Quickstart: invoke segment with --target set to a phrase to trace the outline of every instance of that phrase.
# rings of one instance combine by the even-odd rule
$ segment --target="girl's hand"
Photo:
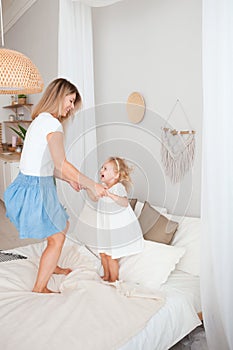
[[[123,207],[127,207],[128,205],[128,198],[126,197],[122,197],[114,194],[107,190],[106,191],[106,196],[110,198],[114,201],[119,205]]]
[[[95,182],[94,191],[94,192],[92,191],[95,197],[100,198],[104,196],[106,196],[106,187],[103,186],[103,185],[96,183]]]
[[[114,200],[115,198],[116,200],[116,196],[107,190],[106,191],[106,196]]]

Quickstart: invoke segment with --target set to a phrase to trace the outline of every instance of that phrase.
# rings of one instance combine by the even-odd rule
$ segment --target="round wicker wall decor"
[[[127,111],[129,120],[133,123],[137,123],[141,122],[144,116],[145,110],[145,104],[144,100],[142,96],[139,92],[134,92],[130,94],[127,101]]]

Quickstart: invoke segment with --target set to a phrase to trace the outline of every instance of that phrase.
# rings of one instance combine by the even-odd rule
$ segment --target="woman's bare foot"
[[[117,279],[111,279],[110,277],[109,281],[110,283],[114,283],[115,282],[119,280]]]
[[[109,281],[109,276],[101,276],[101,278],[105,281]]]
[[[32,292],[39,293],[59,293],[61,292],[56,292],[49,290],[46,286],[45,289],[44,287],[42,291],[34,290],[33,288]]]
[[[73,271],[69,268],[62,268],[58,266],[57,265],[53,273],[56,274],[60,274],[67,275],[71,272]]]

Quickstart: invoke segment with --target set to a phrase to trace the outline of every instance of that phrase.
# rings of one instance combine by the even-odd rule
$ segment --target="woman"
[[[93,181],[80,172],[72,164],[67,161],[64,148],[62,120],[71,116],[81,107],[81,97],[76,87],[71,83],[65,79],[56,79],[50,83],[39,102],[33,111],[32,116],[33,120],[27,132],[20,162],[20,172],[16,179],[7,189],[4,195],[6,210],[6,214],[15,225],[19,232],[20,238],[33,238],[40,239],[47,238],[47,245],[41,257],[37,276],[35,284],[33,288],[33,292],[44,293],[51,293],[47,286],[49,279],[53,273],[67,274],[72,270],[59,268],[57,265],[69,226],[68,216],[58,199],[54,182],[53,176],[57,177],[69,183],[74,189],[78,191],[83,187],[88,188],[98,199],[106,194],[103,186]]]

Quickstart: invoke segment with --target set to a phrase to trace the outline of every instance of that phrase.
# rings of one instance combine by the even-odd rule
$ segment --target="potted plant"
[[[18,97],[18,104],[26,104],[26,100],[27,96],[24,94],[19,94]]]
[[[26,135],[27,129],[26,129],[20,125],[18,123],[18,128],[19,128],[18,130],[12,127],[8,127],[11,129],[24,141]]]

